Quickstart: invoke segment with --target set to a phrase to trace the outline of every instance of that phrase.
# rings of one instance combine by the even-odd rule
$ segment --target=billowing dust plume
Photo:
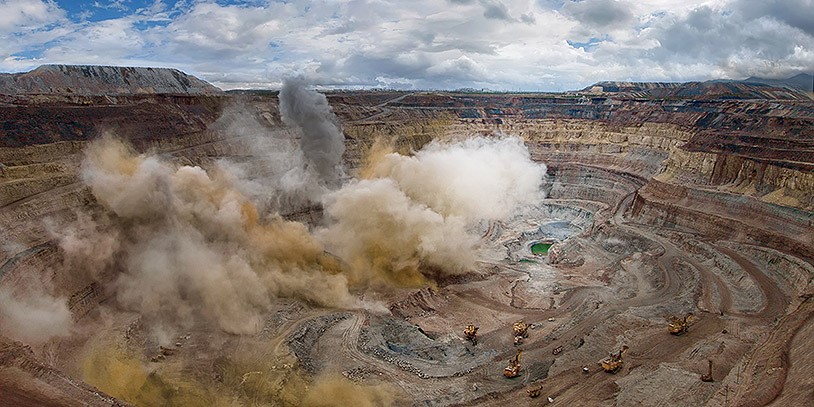
[[[7,336],[28,344],[38,344],[43,343],[55,337],[68,336],[74,323],[65,298],[54,297],[43,288],[30,287],[22,292],[13,292],[8,288],[0,287],[0,335]]]
[[[344,148],[344,137],[338,120],[333,113],[325,95],[308,88],[304,79],[290,78],[285,80],[279,95],[280,114],[284,123],[292,128],[299,129],[301,134],[300,146],[309,166],[318,174],[320,180],[329,187],[334,188],[338,187],[344,174],[341,163]]]
[[[296,297],[324,306],[350,307],[360,305],[349,293],[345,277],[339,274],[338,261],[324,254],[321,244],[311,237],[304,225],[283,220],[277,215],[261,216],[251,202],[233,186],[233,176],[218,168],[208,172],[199,167],[173,165],[154,156],[138,154],[120,141],[106,136],[90,145],[82,165],[82,177],[100,204],[113,213],[112,226],[103,231],[90,227],[77,228],[85,233],[74,235],[73,247],[86,247],[81,238],[94,242],[109,240],[111,232],[118,237],[118,247],[111,251],[107,263],[120,271],[115,281],[116,298],[122,306],[139,312],[160,338],[166,339],[179,327],[186,327],[201,316],[227,332],[238,334],[256,333],[261,327],[263,313],[268,309],[272,296]]]
[[[514,138],[475,138],[453,143],[432,143],[411,157],[395,153],[375,154],[365,170],[366,179],[352,181],[324,198],[326,225],[312,236],[303,224],[283,220],[277,214],[261,215],[253,203],[234,186],[237,176],[220,166],[208,172],[198,167],[173,165],[154,156],[137,154],[121,142],[108,137],[91,144],[82,167],[82,177],[100,203],[112,212],[111,227],[99,228],[85,218],[83,227],[74,227],[69,239],[61,238],[67,259],[78,253],[98,266],[121,270],[115,280],[115,295],[122,306],[139,312],[154,331],[164,339],[202,317],[229,333],[248,334],[257,332],[274,296],[297,297],[323,306],[344,307],[362,306],[348,288],[382,284],[419,286],[440,275],[465,273],[474,265],[478,222],[503,219],[519,206],[538,200],[545,167],[532,161],[521,140]],[[94,257],[87,253],[93,246],[98,248]],[[340,260],[325,253],[323,246]]]
[[[0,285],[0,335],[9,338],[33,345],[44,344],[53,338],[69,336],[72,332],[73,320],[67,302],[67,298],[59,295],[55,285],[52,281],[33,275],[24,275],[17,278],[15,283]],[[14,255],[19,253],[32,252],[37,252],[38,248],[30,248],[20,243],[0,241],[0,252],[11,257],[8,263],[15,265]],[[0,276],[4,271],[0,269]]]
[[[147,370],[141,361],[140,351],[129,346],[121,340],[104,338],[95,341],[84,356],[82,365],[83,379],[111,395],[140,406],[235,406],[239,405],[300,407],[359,406],[381,407],[405,404],[403,395],[393,386],[385,384],[366,385],[355,383],[337,373],[324,373],[311,379],[297,367],[296,360],[291,355],[279,354],[276,343],[244,337],[239,339],[236,348],[223,349],[213,368],[219,379],[185,368],[183,364],[163,364],[160,370]]]
[[[319,175],[308,165],[297,137],[303,132],[297,128],[284,128],[272,129],[268,127],[277,125],[270,113],[265,112],[259,116],[245,105],[228,106],[211,129],[226,138],[234,140],[242,148],[241,159],[232,160],[222,159],[218,162],[222,169],[231,176],[235,187],[255,204],[260,212],[295,213],[317,205],[329,187],[320,182]]]
[[[538,200],[545,167],[532,161],[520,138],[503,136],[488,138],[479,137],[456,142],[434,142],[410,156],[394,153],[379,145],[370,155],[361,180],[353,180],[332,192],[327,187],[321,190],[326,217],[323,226],[311,233],[304,224],[283,220],[275,210],[259,210],[253,199],[243,192],[248,184],[263,182],[222,161],[208,171],[196,166],[174,164],[151,154],[139,154],[120,141],[106,136],[89,145],[82,166],[82,179],[109,214],[98,224],[88,216],[80,216],[78,222],[58,236],[69,268],[94,270],[91,279],[107,274],[114,283],[110,288],[121,307],[141,313],[144,322],[161,342],[198,321],[204,320],[231,334],[252,334],[258,332],[274,297],[292,297],[328,307],[376,307],[362,302],[351,291],[379,285],[419,286],[439,277],[468,272],[475,263],[479,224],[506,217],[521,206]],[[341,182],[341,135],[323,95],[305,89],[300,82],[288,82],[280,97],[285,119],[302,128],[302,151],[327,184]]]
[[[225,137],[236,141],[244,150],[241,160],[220,160],[220,166],[232,174],[234,185],[262,211],[278,212],[283,214],[301,212],[318,206],[324,194],[339,187],[345,173],[341,162],[344,151],[344,138],[339,121],[332,111],[324,95],[308,88],[307,83],[301,79],[287,79],[279,95],[279,107],[282,121],[287,126],[271,129],[278,124],[270,112],[264,112],[258,115],[254,107],[238,104],[228,106],[212,128]]]
[[[474,229],[478,222],[496,220],[506,217],[515,210],[540,198],[540,189],[546,167],[532,161],[522,141],[515,137],[484,138],[478,137],[454,143],[433,142],[411,156],[383,152],[380,144],[375,147],[362,173],[367,179],[355,180],[325,198],[325,209],[329,225],[317,233],[327,249],[349,263],[351,282],[381,280],[406,285],[424,284],[429,274],[457,274],[471,269],[475,259],[475,247],[479,238]]]

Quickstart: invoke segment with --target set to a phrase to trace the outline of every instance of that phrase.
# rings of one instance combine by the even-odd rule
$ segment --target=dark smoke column
[[[302,133],[301,149],[309,167],[313,168],[321,180],[326,186],[334,188],[339,186],[343,175],[341,161],[344,150],[344,137],[338,120],[332,112],[325,95],[307,88],[306,82],[298,78],[284,80],[280,95],[280,108],[282,120],[286,125],[300,129]]]

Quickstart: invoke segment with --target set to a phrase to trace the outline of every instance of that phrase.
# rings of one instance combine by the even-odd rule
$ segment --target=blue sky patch
[[[574,48],[582,48],[586,52],[592,52],[597,48],[599,44],[607,40],[607,37],[599,38],[592,37],[586,42],[582,42],[567,40],[568,45]]]

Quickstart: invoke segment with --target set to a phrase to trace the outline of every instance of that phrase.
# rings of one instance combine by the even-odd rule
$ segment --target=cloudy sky
[[[152,66],[173,67],[200,77],[226,89],[242,87],[278,87],[282,77],[302,73],[321,85],[343,87],[386,87],[416,89],[488,88],[495,90],[573,90],[601,80],[683,81],[758,76],[778,78],[814,70],[814,0],[309,0],[246,1],[146,0],[108,0],[86,1],[44,0],[0,0],[0,72],[19,72],[50,63]]]

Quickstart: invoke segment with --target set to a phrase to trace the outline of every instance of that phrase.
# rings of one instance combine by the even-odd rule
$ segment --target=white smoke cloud
[[[469,221],[484,219],[488,220],[503,218],[518,206],[531,203],[539,198],[539,189],[546,170],[544,165],[533,162],[522,140],[516,137],[489,138],[475,137],[452,144],[433,142],[411,157],[392,153],[374,165],[373,170],[377,177],[386,177],[395,180],[408,196],[442,214],[462,216]]]
[[[421,284],[426,272],[461,273],[473,267],[477,237],[468,230],[479,221],[499,219],[507,216],[520,207],[542,198],[540,190],[546,166],[531,161],[529,153],[519,138],[507,137],[493,139],[478,137],[450,144],[434,142],[412,156],[389,153],[374,159],[364,172],[373,179],[353,182],[325,198],[325,209],[331,223],[317,234],[329,250],[344,259],[353,269],[353,280],[367,280],[378,277],[404,284]]]
[[[5,336],[30,344],[38,344],[46,342],[52,338],[69,335],[73,325],[73,321],[65,299],[54,297],[41,288],[31,288],[17,292],[13,292],[8,288],[0,286],[0,332]]]

